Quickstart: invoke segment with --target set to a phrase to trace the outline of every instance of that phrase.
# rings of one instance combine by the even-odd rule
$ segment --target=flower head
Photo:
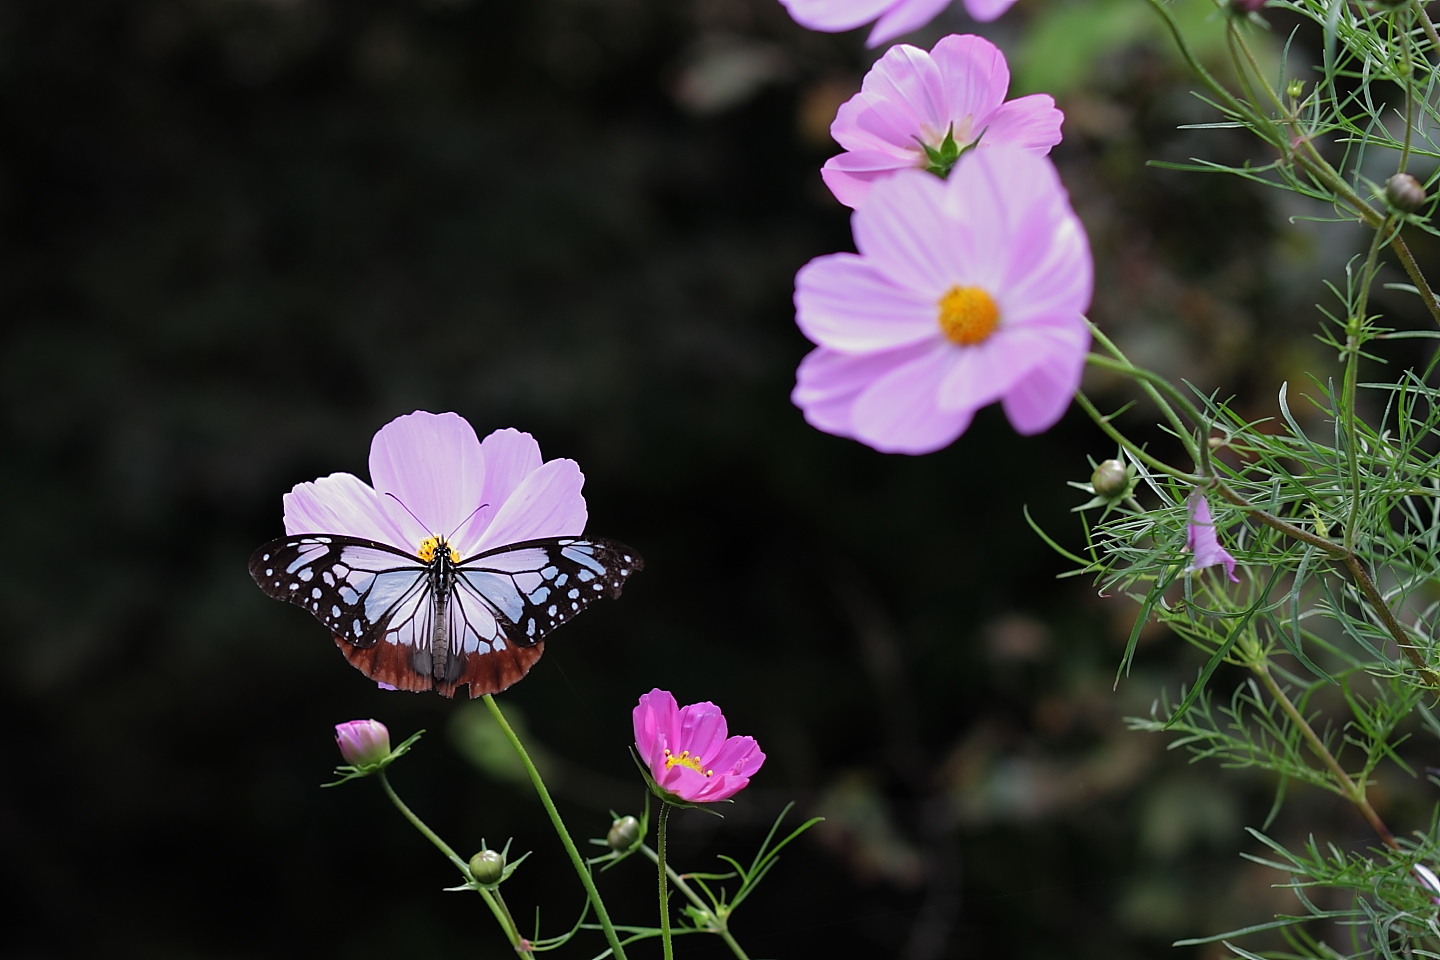
[[[794,20],[808,29],[824,32],[844,32],[878,19],[867,41],[867,46],[873,48],[926,25],[950,4],[950,0],[780,0]],[[965,0],[965,8],[972,18],[981,22],[994,21],[1012,6],[1015,0]]]
[[[1085,233],[1050,160],[1017,147],[997,147],[965,154],[945,182],[921,171],[901,171],[876,184],[866,202],[851,218],[859,254],[840,253],[815,258],[796,277],[797,324],[818,347],[801,362],[792,399],[816,428],[858,440],[884,452],[926,453],[948,445],[966,430],[976,410],[999,399],[1017,432],[1034,435],[1059,420],[1078,386],[1090,337],[1083,314],[1089,303],[1094,267]]]
[[[391,754],[389,731],[383,723],[371,719],[350,721],[336,725],[335,730],[337,745],[343,758],[350,764],[357,767],[373,766],[387,759]]]
[[[1230,581],[1238,583],[1239,579],[1234,572],[1237,560],[1219,544],[1207,498],[1197,489],[1191,493],[1187,501],[1189,520],[1187,527],[1186,549],[1193,553],[1194,558],[1186,570],[1192,572],[1222,563]]]
[[[1044,156],[1061,139],[1062,115],[1049,95],[1036,94],[1005,102],[1011,76],[1002,51],[981,37],[952,35],[941,39],[930,52],[903,44],[892,47],[866,74],[861,91],[841,106],[831,127],[832,137],[847,151],[827,161],[821,175],[838,200],[850,207],[859,206],[875,180],[902,169],[920,168],[947,175],[957,156],[972,147],[983,150],[1003,145],[1016,146]]]
[[[704,702],[679,708],[672,694],[657,688],[642,696],[633,712],[635,741],[639,754],[663,799],[688,803],[707,803],[727,799],[744,787],[766,758],[752,737],[727,737],[727,725],[721,710],[712,703]]]

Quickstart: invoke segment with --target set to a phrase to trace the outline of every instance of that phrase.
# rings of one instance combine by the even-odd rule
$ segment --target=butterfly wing
[[[492,692],[517,680],[495,672],[509,661],[494,654],[509,650],[516,658],[532,652],[538,660],[545,636],[600,597],[618,597],[627,578],[644,563],[630,547],[607,539],[567,537],[528,541],[507,545],[466,560],[458,568],[448,610],[451,661],[456,664],[455,684],[469,683],[472,698]]]

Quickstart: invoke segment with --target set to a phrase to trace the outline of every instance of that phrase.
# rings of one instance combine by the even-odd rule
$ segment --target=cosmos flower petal
[[[1046,94],[1032,94],[1006,102],[991,113],[983,124],[985,129],[982,146],[1002,143],[1027,149],[1039,153],[1046,153],[1062,140],[1063,113],[1055,107],[1054,99]]]
[[[780,0],[795,21],[808,29],[824,32],[841,32],[851,30],[875,19],[889,7],[894,4],[894,0],[823,0]]]
[[[524,479],[542,466],[543,460],[538,444],[532,435],[512,428],[493,431],[480,444],[484,468],[484,479],[481,500],[471,517],[455,534],[454,541],[458,544],[477,544],[497,515],[500,505],[504,504]]]
[[[1018,324],[1037,322],[1072,322],[1079,318],[1090,302],[1093,284],[1093,259],[1083,227],[1073,214],[1052,212],[1034,218],[1022,228],[1017,249],[1029,249],[1032,256],[1011,258],[1000,287],[1006,291],[1023,291],[1023,297],[1006,297],[1005,312],[1007,322]]]
[[[1238,583],[1239,579],[1234,573],[1236,560],[1219,542],[1207,498],[1199,489],[1192,492],[1187,501],[1189,517],[1186,548],[1193,553],[1192,563],[1186,568],[1187,572],[1198,571],[1213,565],[1222,564],[1230,581]]]
[[[1015,0],[965,0],[966,11],[977,21],[982,22],[990,22],[996,20],[1014,4]]]
[[[944,410],[974,410],[1000,399],[1026,375],[1035,358],[1037,348],[1044,348],[1039,338],[1022,329],[1001,331],[984,342],[968,348],[952,350],[948,368],[938,386],[938,406]]]
[[[928,453],[948,445],[967,428],[973,417],[973,410],[942,410],[938,405],[939,385],[950,367],[955,351],[946,345],[937,343],[929,352],[912,362],[894,367],[858,394],[852,408],[852,429],[856,438],[882,452],[914,454]]]
[[[937,336],[937,308],[934,299],[923,298],[910,289],[898,285],[854,254],[839,253],[815,258],[797,273],[795,300],[798,324],[807,337],[818,344],[847,352],[881,350],[909,345]]]
[[[585,500],[581,492],[584,477],[575,461],[562,458],[546,462],[523,479],[498,508],[492,521],[474,544],[457,544],[456,549],[465,557],[508,544],[535,539],[578,535],[583,532],[588,516]]]
[[[1062,417],[1079,387],[1090,340],[1089,331],[1081,323],[1068,328],[1058,326],[1050,331],[1059,344],[1058,350],[1053,348],[1019,381],[1005,395],[1002,406],[1015,431],[1023,435],[1032,435],[1048,429]]]
[[[848,207],[857,208],[869,193],[874,182],[889,176],[898,169],[915,165],[919,159],[914,157],[897,157],[890,153],[877,150],[860,150],[839,154],[826,161],[821,170],[821,178],[837,200]]]
[[[975,35],[949,35],[936,43],[929,55],[940,73],[946,101],[942,120],[949,121],[968,116],[975,117],[974,135],[979,135],[982,129],[987,130],[983,143],[1011,142],[1003,136],[991,136],[996,111],[1005,109],[1002,105],[1010,83],[1008,65],[1002,52],[992,42]]]
[[[950,0],[899,0],[877,22],[866,42],[867,47],[875,48],[895,38],[911,32],[927,24],[950,4]]]
[[[973,284],[978,279],[962,255],[966,230],[947,200],[947,183],[923,171],[901,171],[875,185],[867,202],[852,217],[852,229],[859,252],[867,263],[895,285],[912,289],[918,298],[934,303],[954,284]]]
[[[414,539],[395,524],[387,514],[375,490],[350,473],[337,473],[313,481],[298,484],[283,497],[285,531],[289,535],[308,533],[332,533],[375,541],[409,551],[415,548],[424,535]]]
[[[759,749],[755,740],[747,736],[729,737],[716,751],[714,757],[708,764],[718,775],[727,775],[750,776],[763,762],[765,755]]]
[[[646,762],[652,779],[666,801],[713,802],[728,798],[746,785],[765,759],[752,737],[726,737],[726,724],[722,711],[712,703],[704,702],[678,708],[672,694],[657,688],[640,697],[632,715],[637,751]],[[680,757],[692,762],[668,762]]]
[[[694,754],[698,754],[708,759],[716,753],[729,735],[724,715],[714,703],[702,702],[686,706],[681,710],[682,740]]]
[[[841,436],[853,436],[851,413],[854,401],[871,383],[893,368],[910,362],[933,351],[935,343],[928,342],[894,351],[859,354],[845,354],[822,347],[815,349],[803,359],[797,372],[797,383],[791,395],[792,402],[803,410],[806,421],[820,430]]]
[[[387,506],[386,513],[393,518],[408,512],[426,529],[426,535],[449,537],[467,520],[482,501],[484,467],[479,440],[470,424],[456,413],[433,414],[420,410],[387,423],[373,438],[370,456],[371,479],[377,492],[398,501],[394,508]]]
[[[862,82],[862,90],[839,108],[830,132],[836,141],[848,149],[869,146],[894,149],[900,157],[917,157],[921,155],[916,135],[923,132],[921,139],[938,142],[955,116],[950,112],[948,92],[941,71],[928,52],[907,44],[899,44],[890,48],[870,70]]]

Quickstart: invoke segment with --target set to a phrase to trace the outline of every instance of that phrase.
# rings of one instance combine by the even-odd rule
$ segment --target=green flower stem
[[[1345,798],[1355,805],[1386,845],[1397,852],[1401,849],[1395,838],[1368,800],[1364,783],[1352,780],[1329,749],[1273,677],[1268,662],[1262,659],[1251,664],[1251,670],[1258,675],[1270,694],[1300,732],[1313,752],[1331,773]]]
[[[504,716],[492,695],[482,697],[486,705],[520,759],[575,868],[598,919],[614,957],[618,960],[628,960],[593,879],[590,871],[575,845],[559,814],[533,762]]]
[[[1412,147],[1412,137],[1414,122],[1414,85],[1411,43],[1411,31],[1408,25],[1400,25],[1399,20],[1403,13],[1409,12],[1409,7],[1404,10],[1397,9],[1394,14],[1396,25],[1400,27],[1399,31],[1401,40],[1403,74],[1405,78],[1404,88],[1405,100],[1405,131],[1402,151],[1398,164],[1397,173],[1405,173]]]
[[[710,931],[720,936],[738,960],[749,960],[748,956],[728,930],[727,918],[717,914],[667,862],[663,869],[673,885],[683,893],[695,908],[703,914]],[[646,845],[640,844],[639,851],[659,866],[660,860],[658,853]]]
[[[385,772],[382,768],[375,774],[387,796],[403,816],[459,869],[467,882],[475,882],[467,863],[402,801],[389,782]],[[477,891],[500,924],[512,946],[518,952],[522,952],[522,940],[518,928],[499,894],[477,887]]]
[[[1082,391],[1077,391],[1075,399],[1103,432],[1139,460],[1156,471],[1189,483],[1195,483],[1195,477],[1158,459],[1130,440],[1117,430],[1108,417],[1102,414]]]
[[[1341,412],[1344,422],[1351,496],[1350,508],[1344,531],[1344,542],[1347,552],[1353,553],[1355,542],[1355,531],[1361,497],[1360,454],[1358,439],[1356,407],[1358,388],[1358,367],[1364,340],[1369,291],[1374,280],[1379,248],[1392,222],[1389,217],[1374,233],[1362,274],[1356,306],[1346,325],[1345,366],[1342,384]]]
[[[1440,36],[1428,15],[1421,0],[1412,0],[1411,8],[1431,43],[1434,50],[1440,53]]]
[[[662,801],[657,822],[657,851],[659,903],[664,960],[673,960],[673,952],[668,893],[666,854],[668,819],[671,805]]]
[[[1180,403],[1189,406],[1189,400],[1179,393],[1168,382],[1154,374],[1135,367],[1118,347],[1092,322],[1086,321],[1093,338],[1105,348],[1114,358],[1126,367],[1121,371],[1134,378],[1142,389],[1163,413],[1198,464],[1200,457],[1187,441],[1191,433],[1162,395],[1161,390],[1176,395]]]
[[[1124,358],[1117,360],[1091,353],[1086,355],[1086,361],[1089,365],[1122,373],[1134,379],[1142,385],[1151,387],[1147,391],[1157,402],[1161,402],[1156,392],[1168,393],[1193,421],[1200,432],[1199,443],[1193,443],[1192,432],[1167,405],[1161,406],[1181,440],[1194,460],[1200,475],[1205,478],[1211,475],[1209,459],[1208,422],[1187,398],[1158,374],[1136,367]]]

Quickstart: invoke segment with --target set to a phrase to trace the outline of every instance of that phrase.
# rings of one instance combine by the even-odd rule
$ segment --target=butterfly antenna
[[[482,503],[474,510],[455,526],[446,538],[447,541],[451,539],[457,531],[467,523],[477,514],[490,505],[487,503]]]
[[[428,525],[421,521],[419,517],[414,514],[394,493],[386,491],[385,496],[389,497],[397,503],[424,529],[429,530]]]

